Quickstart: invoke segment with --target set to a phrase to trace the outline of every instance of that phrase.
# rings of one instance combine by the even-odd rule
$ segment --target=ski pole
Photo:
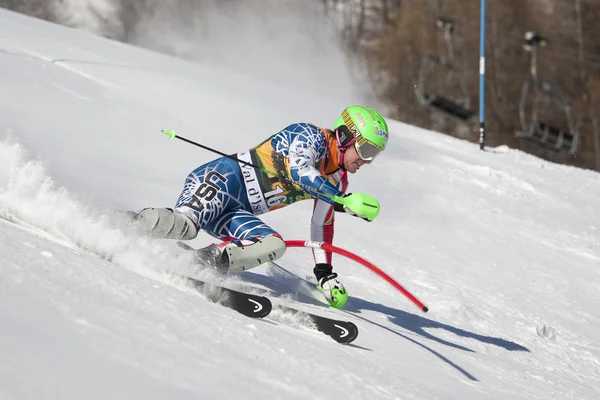
[[[185,138],[177,135],[175,131],[162,130],[163,133],[167,135],[171,139],[175,138],[185,142],[191,144],[209,151],[227,158],[243,164],[250,167],[274,176],[278,178],[288,180],[285,178],[281,177],[276,173],[243,160],[240,160],[230,155],[224,153],[220,151]],[[296,182],[290,181],[294,184]]]

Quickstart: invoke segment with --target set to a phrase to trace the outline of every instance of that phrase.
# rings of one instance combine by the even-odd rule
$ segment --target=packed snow
[[[361,333],[351,345],[340,345],[303,322],[277,312],[266,320],[253,320],[212,302],[168,273],[175,271],[217,279],[190,266],[191,255],[169,241],[146,238],[122,223],[120,212],[151,206],[174,206],[188,172],[216,155],[162,135],[160,129],[175,129],[180,135],[227,153],[244,151],[292,122],[309,121],[328,127],[346,105],[363,101],[361,96],[335,86],[315,92],[306,76],[285,86],[202,62],[192,63],[5,11],[0,14],[0,399],[333,399],[599,399],[600,350],[597,337],[600,326],[600,174],[550,163],[505,146],[481,152],[477,145],[390,120],[391,139],[386,153],[351,177],[351,191],[368,193],[381,201],[382,211],[372,224],[346,215],[337,215],[335,245],[357,253],[391,275],[429,307],[426,315],[388,283],[356,262],[335,255],[334,266],[352,296],[344,310],[329,309],[315,293],[310,250],[291,248],[279,262],[287,272],[270,264],[224,280],[224,285],[270,296],[275,304],[283,304],[356,323]],[[309,239],[311,203],[307,201],[263,216],[287,239]],[[189,244],[198,248],[212,241],[203,233]]]

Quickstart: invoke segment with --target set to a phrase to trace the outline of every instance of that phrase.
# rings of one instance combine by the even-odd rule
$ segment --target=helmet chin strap
[[[346,148],[339,147],[338,149],[340,153],[339,152],[338,164],[340,168],[345,170],[344,163],[344,157],[346,149]]]

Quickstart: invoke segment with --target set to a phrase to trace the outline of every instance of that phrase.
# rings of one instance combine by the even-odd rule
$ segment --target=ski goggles
[[[382,149],[373,143],[367,140],[363,137],[359,136],[356,140],[354,144],[356,150],[358,154],[361,159],[368,162],[373,161],[374,158],[381,153]]]

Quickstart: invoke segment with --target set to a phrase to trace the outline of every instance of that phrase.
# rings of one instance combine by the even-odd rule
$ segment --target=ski
[[[181,276],[185,281],[210,300],[214,302],[234,310],[246,316],[253,318],[265,318],[272,310],[272,303],[267,297],[250,294],[203,281],[195,278]]]
[[[269,315],[273,307],[271,302],[267,297],[249,294],[217,285],[208,283],[191,277],[183,277],[193,286],[212,301],[233,309],[247,316],[255,318],[263,318]],[[277,305],[277,308],[298,318],[312,322],[317,330],[330,337],[338,343],[346,344],[350,343],[356,339],[358,335],[358,328],[353,322],[338,320],[303,311],[287,306]],[[195,251],[196,249],[180,241],[176,243],[185,250],[190,251]],[[221,296],[224,291],[227,296]],[[279,268],[284,269],[276,264]]]
[[[358,327],[351,322],[347,321],[338,320],[330,318],[299,310],[291,307],[278,305],[277,308],[296,317],[311,321],[315,325],[317,330],[334,339],[336,342],[344,344],[349,344],[357,338],[358,334]]]

